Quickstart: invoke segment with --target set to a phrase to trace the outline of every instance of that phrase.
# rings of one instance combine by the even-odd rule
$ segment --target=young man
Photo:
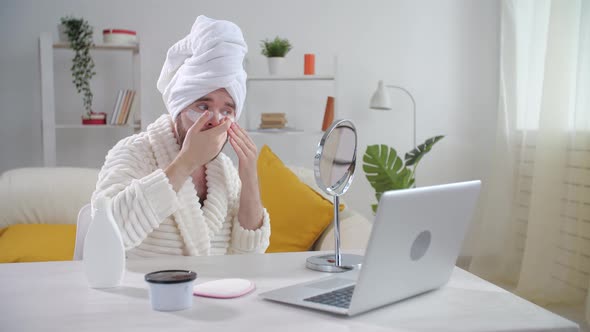
[[[165,255],[205,255],[264,252],[269,245],[270,219],[260,200],[256,163],[257,148],[245,131],[236,122],[240,115],[246,94],[246,74],[242,65],[247,48],[240,29],[233,23],[199,16],[188,35],[170,48],[157,84],[169,114],[165,114],[148,126],[147,131],[122,140],[109,152],[100,173],[92,201],[101,195],[112,199],[113,214],[122,234],[128,257],[149,257]],[[237,171],[230,159],[220,152],[228,140],[240,160]]]

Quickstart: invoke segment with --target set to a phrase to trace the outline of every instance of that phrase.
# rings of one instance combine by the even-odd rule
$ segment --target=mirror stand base
[[[355,269],[360,269],[363,261],[364,256],[357,255],[351,254],[341,254],[341,265],[336,267],[334,254],[328,254],[326,255],[322,255],[309,257],[306,262],[306,267],[309,269],[324,272],[334,273],[343,272],[349,271]]]

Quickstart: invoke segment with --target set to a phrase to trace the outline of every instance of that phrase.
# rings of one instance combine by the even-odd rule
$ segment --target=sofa
[[[0,229],[16,224],[76,224],[80,208],[89,203],[91,195],[94,190],[99,170],[86,168],[56,167],[58,168],[23,168],[6,171],[0,177]],[[365,218],[350,208],[343,202],[345,206],[341,213],[341,244],[343,249],[364,249],[371,229],[371,223]],[[313,170],[297,167],[288,168],[304,183],[326,198],[331,199],[316,186]],[[334,250],[333,227],[331,223],[320,236],[310,250]]]

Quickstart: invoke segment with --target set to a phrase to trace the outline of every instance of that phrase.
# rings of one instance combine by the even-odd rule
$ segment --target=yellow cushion
[[[76,234],[76,225],[66,224],[16,224],[7,227],[0,231],[0,263],[30,262],[49,261],[72,260],[73,256]]]
[[[333,204],[308,186],[299,180],[297,176],[283,164],[281,160],[265,145],[261,149],[257,165],[262,202],[270,216],[271,228],[270,245],[266,252],[281,252],[304,251],[309,250],[328,225],[333,221]]]

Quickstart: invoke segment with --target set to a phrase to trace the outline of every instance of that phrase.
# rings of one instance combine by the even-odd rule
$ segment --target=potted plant
[[[96,74],[94,71],[94,62],[90,54],[90,50],[93,45],[93,30],[86,20],[67,16],[60,19],[68,41],[75,54],[72,63],[71,71],[74,85],[76,86],[77,92],[83,96],[83,102],[85,114],[81,119],[90,119],[92,114],[92,103],[93,95],[90,86],[90,80]]]
[[[261,53],[268,58],[269,72],[271,75],[275,75],[281,72],[281,67],[284,62],[284,58],[288,52],[292,49],[290,42],[286,39],[282,39],[277,36],[274,40],[267,40],[262,41],[261,45],[262,49]]]
[[[406,154],[403,161],[398,155],[396,150],[386,145],[374,145],[368,146],[363,157],[363,169],[370,184],[374,189],[378,203],[384,192],[392,190],[407,189],[413,187],[415,180],[416,169],[423,156],[428,153],[437,142],[441,140],[444,136],[436,136],[426,140],[425,142]],[[373,204],[372,207],[374,214],[377,210],[378,204]]]

